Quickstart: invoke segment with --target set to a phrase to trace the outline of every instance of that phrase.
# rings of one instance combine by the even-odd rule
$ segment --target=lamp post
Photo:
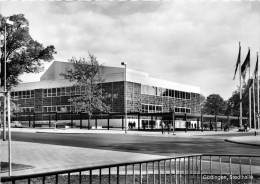
[[[125,93],[124,97],[125,95],[124,100],[124,105],[125,103],[124,107],[125,119],[125,133],[127,133],[127,90],[126,75],[126,70],[127,64],[125,62],[121,62],[121,65],[124,66],[125,69],[124,74],[124,95]]]
[[[6,31],[7,25],[13,25],[13,21],[7,19],[5,20],[4,31],[4,125],[3,136],[4,134],[3,140],[7,139],[6,138],[6,129],[5,131],[6,125],[6,109],[8,112],[8,149],[8,154],[9,172],[9,176],[13,175],[12,174],[12,167],[11,162],[12,164],[11,157],[11,127],[10,122],[11,124],[10,107],[10,92],[7,91],[7,84],[6,79],[7,81],[6,72],[7,54],[7,48],[6,50],[7,42],[7,29]],[[5,107],[8,106],[7,108]]]
[[[4,44],[2,42],[4,42],[4,35],[1,34],[1,32],[0,32],[0,59],[2,55],[1,49],[3,47]],[[0,62],[0,73],[1,73],[1,62]],[[3,135],[4,135],[4,132],[6,132],[4,131],[5,129],[3,128]],[[0,86],[1,86],[1,80],[0,80]],[[0,22],[0,26],[1,26],[1,22]],[[3,140],[4,140],[4,136],[3,136]],[[4,126],[3,126],[4,127]]]

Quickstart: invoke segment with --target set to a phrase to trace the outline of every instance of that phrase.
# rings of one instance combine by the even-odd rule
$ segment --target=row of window
[[[66,112],[75,111],[75,107],[70,105],[60,105],[56,106],[43,106],[42,108],[42,112]]]
[[[48,97],[65,96],[83,95],[84,95],[86,90],[85,91],[85,87],[64,87],[60,88],[55,88],[43,89],[43,97]],[[29,90],[27,91],[22,91],[12,92],[11,94],[13,98],[14,99],[16,99],[21,98],[19,99],[33,98],[35,97],[35,93],[34,90]],[[106,93],[103,95],[107,98],[111,98],[113,96],[113,98],[118,98],[118,93],[110,94],[111,93]]]
[[[43,106],[42,108],[42,112],[66,112],[75,111],[75,107],[70,105],[60,105],[56,106]],[[147,112],[151,113],[158,112],[162,112],[163,110],[163,109],[162,105],[146,104],[142,104],[142,112]],[[187,113],[191,113],[191,109],[190,108],[180,107],[175,107],[175,112]],[[34,107],[21,107],[21,112],[34,112]]]
[[[28,90],[26,91],[16,91],[11,93],[12,98],[15,99],[21,98],[22,99],[33,98],[35,97],[35,93],[34,90]]]
[[[145,85],[141,85],[141,94],[151,95],[156,96],[164,96],[177,98],[184,99],[189,99],[191,98],[191,94],[190,92],[186,92],[175,90],[173,90],[157,87]]]
[[[180,107],[175,107],[175,112],[179,113],[177,112],[186,113],[191,113],[191,109],[190,108]]]
[[[146,104],[142,104],[142,112],[154,113],[155,112],[162,112],[163,110],[163,109],[162,105]],[[175,112],[186,113],[191,113],[191,109],[190,108],[180,107],[175,107]]]
[[[148,113],[153,112],[151,113],[158,112],[162,112],[162,105],[147,104],[142,104],[142,112],[150,112]]]
[[[21,112],[34,112],[34,107],[21,107]]]
[[[43,92],[43,97],[47,97],[64,96],[68,96],[81,95],[85,94],[85,88],[84,86],[82,87],[70,87],[54,88],[44,89]]]

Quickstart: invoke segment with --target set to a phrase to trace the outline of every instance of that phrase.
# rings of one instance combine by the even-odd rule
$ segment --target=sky
[[[5,16],[22,13],[29,21],[30,35],[45,46],[54,44],[57,54],[53,57],[59,61],[67,61],[71,58],[87,57],[89,52],[94,54],[102,65],[119,66],[122,61],[126,62],[128,68],[147,72],[152,76],[176,82],[199,86],[203,95],[220,94],[224,99],[228,99],[239,84],[238,77],[233,81],[234,71],[238,53],[238,42],[241,41],[243,61],[250,46],[251,52],[251,71],[255,70],[256,52],[260,50],[260,1],[180,1],[105,1],[92,2],[82,1],[70,1],[66,2],[58,1],[43,1],[39,2],[31,1],[22,1],[0,2],[0,13]],[[42,73],[21,76],[23,82],[38,81]],[[47,62],[45,69],[51,64]]]

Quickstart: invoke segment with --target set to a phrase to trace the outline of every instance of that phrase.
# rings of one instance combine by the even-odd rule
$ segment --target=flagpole
[[[256,120],[255,116],[256,118],[255,113],[255,80],[253,77],[253,116],[254,114],[253,119],[254,127],[256,127]]]
[[[239,62],[239,75],[240,83],[239,87],[240,99],[240,118],[239,121],[240,119],[239,125],[241,129],[242,126],[242,88],[241,83],[242,81],[241,76],[242,78],[241,73],[241,62]],[[240,43],[239,41],[239,53],[241,49]],[[239,57],[241,57],[240,55]],[[240,61],[240,58],[239,59]]]
[[[252,120],[251,119],[252,115],[251,114],[251,98],[252,100],[251,95],[251,90],[252,92],[251,87],[250,85],[249,90],[249,128],[251,129]]]
[[[252,118],[251,108],[252,104],[251,106],[251,98],[252,100],[251,95],[252,88],[250,84],[249,91],[249,128],[251,128]],[[249,83],[251,78],[250,73],[250,66],[248,67],[249,69],[249,78],[248,83]]]
[[[258,71],[259,69],[257,65],[257,119],[258,129],[259,127],[259,122],[260,124],[259,119],[259,72]],[[258,60],[258,51],[257,53],[257,62]],[[258,61],[257,64],[258,66]]]

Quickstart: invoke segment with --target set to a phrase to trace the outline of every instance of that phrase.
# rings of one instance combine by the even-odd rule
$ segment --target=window
[[[31,98],[34,98],[35,96],[34,90],[31,90]]]
[[[22,98],[22,91],[19,91],[18,94],[19,98]]]
[[[166,96],[169,96],[169,89],[166,89]]]
[[[70,96],[70,92],[71,93],[70,87],[66,87],[65,96]]]
[[[66,88],[62,87],[64,88],[60,88],[60,96],[64,96],[66,91]]]
[[[47,112],[52,112],[52,108],[51,107],[47,107]]]
[[[190,99],[191,98],[191,94],[187,92],[186,95],[186,99]]]
[[[190,108],[180,107],[175,107],[175,112],[180,113],[191,113],[191,109]]]
[[[60,95],[61,89],[62,88],[57,88],[57,96],[62,96]]]
[[[142,112],[148,112],[148,105],[144,104],[142,104]]]
[[[52,88],[52,95],[50,96],[57,96],[56,90],[58,90],[56,88]]]
[[[162,112],[162,106],[156,106],[156,112]]]
[[[25,112],[26,113],[30,112],[34,112],[34,107],[22,107],[21,110],[21,112]]]
[[[162,105],[147,104],[142,104],[142,112],[150,112],[148,113],[153,112],[162,112]]]
[[[51,97],[51,91],[52,93],[51,89],[47,89],[47,96],[50,97]]]
[[[47,89],[44,89],[43,92],[43,97],[47,97]]]
[[[186,113],[191,113],[191,109],[190,108],[186,108]]]
[[[43,112],[47,112],[47,107],[43,107]]]
[[[51,112],[56,112],[56,106],[52,106],[51,108]]]
[[[19,95],[18,97],[18,92],[12,92],[11,95],[13,99],[18,99]]]

